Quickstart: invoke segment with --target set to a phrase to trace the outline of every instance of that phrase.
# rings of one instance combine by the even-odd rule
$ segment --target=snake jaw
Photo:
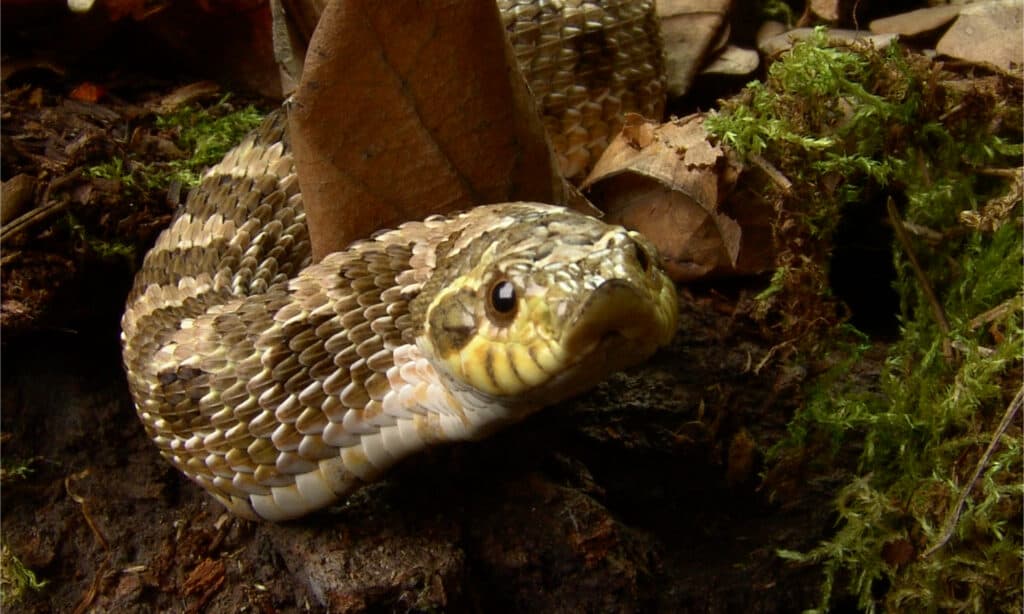
[[[678,309],[677,297],[673,283],[661,271],[652,271],[650,275],[636,277],[611,279],[598,286],[575,312],[560,342],[567,355],[574,357],[574,361],[543,387],[529,396],[544,398],[546,404],[566,399],[586,391],[613,373],[643,362],[659,348],[668,344],[675,335]]]
[[[626,280],[613,278],[599,286],[578,310],[564,336],[562,342],[569,355],[584,356],[593,351],[595,347],[612,337],[619,336],[625,342],[635,345],[639,353],[649,353],[670,341],[674,333],[675,325],[674,293],[670,294],[672,305],[662,305],[666,298],[659,296],[652,298],[651,293]]]

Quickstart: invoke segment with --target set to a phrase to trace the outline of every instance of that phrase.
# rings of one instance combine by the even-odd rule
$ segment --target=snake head
[[[519,419],[531,411],[573,395],[617,371],[643,361],[674,336],[678,305],[674,286],[659,267],[655,249],[642,235],[560,207],[524,203],[477,208],[464,216],[487,218],[488,229],[478,231],[471,218],[463,231],[439,250],[438,260],[446,262],[444,279],[431,280],[438,291],[432,294],[419,343],[468,409],[481,408],[481,413],[503,422]],[[493,426],[481,419],[480,430],[489,432]]]

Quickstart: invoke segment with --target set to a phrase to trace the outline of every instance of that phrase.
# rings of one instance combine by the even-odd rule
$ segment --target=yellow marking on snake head
[[[426,309],[424,346],[440,368],[464,390],[469,388],[510,406],[527,396],[543,400],[565,394],[564,380],[594,382],[618,368],[641,360],[670,339],[675,328],[675,287],[652,263],[657,262],[650,246],[637,234],[567,211],[547,207],[540,216],[534,208],[517,223],[503,223],[501,233],[485,234],[447,255],[447,265],[459,273],[442,283]],[[610,352],[610,339],[621,346]]]

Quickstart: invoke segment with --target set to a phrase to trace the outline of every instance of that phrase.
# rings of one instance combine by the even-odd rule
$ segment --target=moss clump
[[[879,51],[864,47],[832,47],[821,31],[772,66],[766,83],[751,84],[741,98],[727,103],[706,124],[719,139],[762,166],[769,165],[792,183],[752,180],[754,193],[776,207],[777,270],[769,290],[760,294],[758,317],[806,351],[833,351],[845,357],[808,389],[808,401],[791,423],[791,438],[776,448],[773,456],[818,455],[809,465],[828,465],[820,456],[852,449],[858,460],[851,480],[836,497],[837,533],[810,552],[782,552],[783,557],[823,565],[823,610],[839,593],[851,594],[866,611],[1021,611],[1023,441],[1018,419],[1024,338],[1022,315],[1021,99],[1019,85],[996,76],[959,76],[895,46]],[[842,310],[832,312],[827,265],[833,234],[845,211],[882,200],[901,203],[890,212],[890,223],[919,231],[892,243],[901,326],[899,339],[887,348],[885,367],[869,382],[851,372],[865,346],[836,333]]]
[[[109,261],[115,261],[122,260],[130,264],[134,262],[137,254],[135,245],[116,240],[106,240],[93,234],[87,226],[81,223],[75,215],[69,213],[64,217],[64,221],[74,238],[85,245],[102,260]]]
[[[165,190],[174,182],[178,182],[186,191],[197,184],[204,169],[220,160],[244,135],[258,126],[265,115],[251,105],[238,109],[229,103],[229,97],[225,96],[216,104],[206,108],[190,105],[155,119],[155,127],[170,136],[180,149],[189,153],[188,158],[138,163],[130,152],[85,169],[88,176],[119,181],[130,195],[143,191]]]
[[[169,181],[179,180],[186,189],[198,184],[201,171],[216,163],[249,132],[257,127],[265,115],[250,105],[238,110],[222,110],[227,101],[227,96],[210,109],[190,106],[157,118],[156,127],[177,134],[176,141],[179,147],[192,153],[188,159],[170,162]]]
[[[0,459],[0,484],[24,479],[28,477],[33,471],[32,465],[36,459],[31,459],[27,461],[12,461],[9,459]]]
[[[131,142],[115,143],[118,153],[84,169],[86,177],[111,180],[107,182],[95,182],[90,195],[90,207],[76,208],[62,219],[61,230],[73,243],[78,254],[114,265],[137,265],[140,254],[151,244],[161,217],[170,215],[173,205],[198,183],[203,171],[217,162],[250,131],[258,126],[264,114],[252,106],[238,107],[226,96],[214,104],[204,107],[192,104],[165,115],[147,117],[133,130]]]
[[[924,306],[913,297],[916,280],[904,278],[898,283],[912,315],[906,318],[902,338],[890,348],[878,393],[863,390],[839,392],[840,382],[824,381],[805,409],[794,421],[793,432],[806,439],[824,434],[837,443],[863,443],[856,476],[837,496],[838,533],[809,553],[784,553],[788,558],[825,564],[823,608],[835,592],[853,592],[860,606],[871,612],[880,601],[888,611],[1019,611],[1021,606],[1021,556],[1022,440],[1019,425],[1001,426],[1021,377],[1021,349],[1024,339],[1019,303],[983,326],[973,326],[971,315],[982,314],[987,306],[1010,305],[1019,294],[1021,239],[1016,224],[1007,224],[991,236],[972,235],[954,254],[964,270],[958,284],[943,296],[947,315],[952,321],[956,357],[949,361],[942,356],[943,335]],[[986,448],[994,442],[994,454],[983,460]],[[847,586],[834,586],[842,576],[850,578]],[[956,508],[960,496],[965,498],[962,512]],[[980,477],[975,481],[974,471],[980,464]]]
[[[788,25],[793,25],[796,21],[796,17],[792,8],[785,2],[781,0],[762,0],[758,5],[760,15],[763,20],[773,20],[782,22]]]
[[[19,602],[28,590],[39,591],[46,583],[37,579],[34,573],[23,564],[9,549],[5,544],[0,543],[0,605],[7,607]]]

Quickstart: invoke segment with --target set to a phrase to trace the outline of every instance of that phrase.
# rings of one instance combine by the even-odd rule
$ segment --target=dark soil
[[[68,98],[80,79],[40,68],[5,83],[3,118],[3,180],[22,174],[35,179],[28,213],[61,203],[56,210],[3,238],[3,463],[29,463],[31,475],[2,484],[3,542],[47,585],[10,608],[17,611],[204,612],[351,611],[615,611],[794,612],[817,604],[820,571],[779,559],[777,549],[807,550],[831,530],[830,501],[841,476],[818,471],[812,477],[797,462],[770,486],[763,484],[764,452],[783,437],[788,419],[801,401],[801,385],[818,367],[763,361],[775,344],[746,315],[749,293],[741,286],[723,295],[708,289],[682,294],[680,332],[674,344],[639,369],[620,374],[573,402],[556,406],[484,442],[443,448],[411,460],[331,512],[283,525],[236,520],[159,457],[134,413],[120,362],[117,325],[135,265],[177,204],[178,194],[133,192],[116,180],[89,178],[82,169],[129,150],[138,159],[166,159],[167,148],[133,149],[133,133],[161,139],[148,104],[182,82],[150,82],[121,75],[101,84],[109,93],[97,105]],[[132,245],[134,252],[112,256],[106,245]]]
[[[777,501],[759,485],[760,453],[781,436],[802,375],[749,370],[767,351],[755,332],[726,314],[728,302],[686,296],[678,341],[640,369],[617,376],[574,402],[555,407],[484,442],[446,448],[408,462],[382,482],[359,493],[337,510],[284,526],[235,520],[158,456],[136,418],[123,379],[114,329],[31,335],[3,348],[4,459],[32,459],[33,475],[3,488],[3,537],[13,552],[48,585],[19,604],[21,611],[67,611],[85,603],[101,611],[406,611],[625,611],[792,612],[815,605],[819,574],[779,559],[775,550],[809,548],[828,531],[832,479],[804,483]]]

